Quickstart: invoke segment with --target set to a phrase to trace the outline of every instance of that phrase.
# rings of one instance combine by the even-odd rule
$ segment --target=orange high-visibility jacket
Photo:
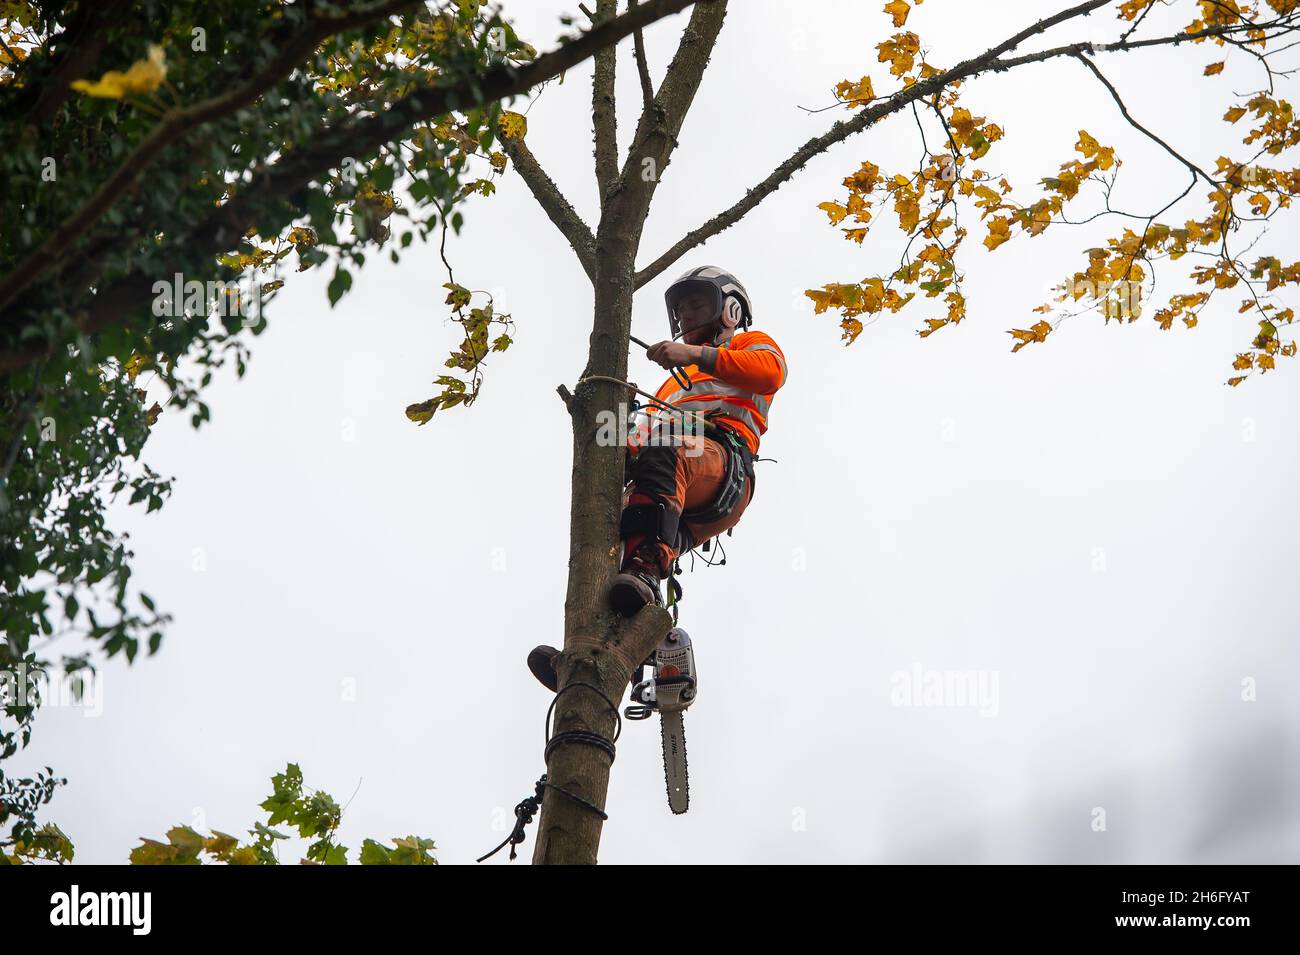
[[[734,335],[719,347],[705,346],[700,363],[685,366],[684,372],[693,385],[690,391],[681,388],[671,376],[655,393],[659,401],[701,414],[715,410],[726,416],[722,424],[730,426],[739,433],[753,452],[757,454],[761,435],[767,430],[768,417],[773,396],[786,381],[787,369],[784,355],[773,339],[762,331],[744,331]]]

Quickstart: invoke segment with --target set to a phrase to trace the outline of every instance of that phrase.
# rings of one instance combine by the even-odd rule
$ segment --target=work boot
[[[660,569],[657,563],[637,555],[630,559],[622,572],[614,578],[609,593],[611,605],[623,617],[634,617],[642,608],[651,603],[662,606],[663,600],[659,587]]]
[[[553,647],[545,645],[539,645],[530,652],[527,658],[527,666],[540,683],[552,692],[557,692],[558,679],[555,667],[555,661],[560,651]]]

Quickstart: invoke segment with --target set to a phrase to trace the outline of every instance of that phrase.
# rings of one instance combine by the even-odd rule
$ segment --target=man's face
[[[688,344],[700,344],[711,340],[716,331],[713,319],[713,305],[711,297],[701,292],[690,292],[680,299],[675,309],[678,322],[683,330],[682,340]]]

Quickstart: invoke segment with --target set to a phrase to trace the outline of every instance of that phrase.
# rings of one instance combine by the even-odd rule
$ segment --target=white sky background
[[[692,792],[690,814],[674,818],[665,802],[656,722],[626,724],[613,774],[601,856],[603,862],[1294,862],[1298,860],[1295,578],[1300,367],[1291,362],[1234,390],[1223,384],[1256,319],[1236,314],[1237,290],[1222,294],[1195,330],[1074,318],[1047,341],[1012,356],[1009,335],[1120,221],[1020,238],[989,254],[973,217],[964,256],[969,319],[922,341],[914,331],[941,307],[918,302],[875,323],[847,350],[831,315],[815,316],[801,290],[892,270],[903,236],[883,213],[862,248],[840,238],[817,208],[865,158],[891,169],[914,166],[921,149],[910,113],[831,149],[738,225],[690,254],[639,293],[633,332],[651,341],[667,334],[662,289],[680,271],[705,262],[733,269],[754,296],[757,323],[783,346],[791,373],[773,408],[754,504],[727,545],[728,565],[686,574],[683,622],[696,643],[702,694],[687,716]],[[475,200],[450,254],[463,285],[490,289],[519,322],[515,346],[492,360],[480,401],[415,428],[402,408],[427,397],[459,330],[448,322],[436,248],[416,244],[398,267],[376,253],[336,310],[325,299],[326,270],[289,275],[244,381],[227,374],[210,389],[214,420],[196,434],[183,413],[163,414],[145,458],[178,485],[164,510],[115,509],[136,550],[136,581],[176,618],[156,658],[105,666],[103,715],[49,708],[15,769],[51,764],[71,781],[49,809],[88,862],[122,862],[139,839],[185,823],[243,834],[285,762],[298,761],[309,783],[348,801],[342,841],[419,834],[435,838],[442,863],[470,862],[504,837],[513,809],[542,771],[542,717],[549,699],[523,666],[529,647],[562,639],[571,436],[556,384],[573,385],[585,362],[592,290],[571,252],[512,171],[492,198]],[[800,111],[829,104],[835,82],[871,73],[878,95],[895,88],[873,46],[894,31],[879,2],[738,2],[733,6],[644,233],[641,264],[734,200],[837,114]],[[1067,158],[1082,127],[1126,160],[1114,201],[1132,211],[1154,211],[1186,184],[1182,168],[1132,131],[1081,64],[1064,61],[976,79],[963,102],[1007,131],[979,166],[1010,177],[1023,201]],[[1234,90],[1258,89],[1262,73],[1235,55],[1220,78],[1199,76],[1219,52],[1208,46],[1097,58],[1136,116],[1208,166],[1245,132],[1218,122]],[[590,143],[590,65],[548,88],[529,113],[529,145],[589,223],[597,211]],[[910,18],[937,65],[952,65],[1065,4],[929,2]],[[997,672],[997,712],[891,706],[891,675],[914,668]],[[547,50],[570,3],[511,3],[521,34]],[[620,144],[628,144],[640,99],[629,41],[619,48]],[[685,14],[646,34],[656,82],[673,51]],[[1294,257],[1296,226],[1282,218],[1259,250]],[[634,353],[632,379],[654,387],[663,373]],[[1085,22],[1098,39],[1122,32],[1108,11]],[[1074,218],[1096,209],[1094,192],[1075,200]],[[1240,700],[1245,677],[1258,680],[1258,702]],[[1078,38],[1073,26],[1031,47]],[[1091,830],[1096,806],[1106,810],[1106,832]],[[1159,292],[1178,288],[1166,265]]]

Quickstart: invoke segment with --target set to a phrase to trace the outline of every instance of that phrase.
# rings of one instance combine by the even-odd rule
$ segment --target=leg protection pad
[[[659,542],[666,543],[676,551],[678,542],[678,528],[680,515],[675,511],[668,509],[662,501],[651,504],[634,504],[624,508],[620,521],[620,538],[625,539],[634,535],[640,534]]]

